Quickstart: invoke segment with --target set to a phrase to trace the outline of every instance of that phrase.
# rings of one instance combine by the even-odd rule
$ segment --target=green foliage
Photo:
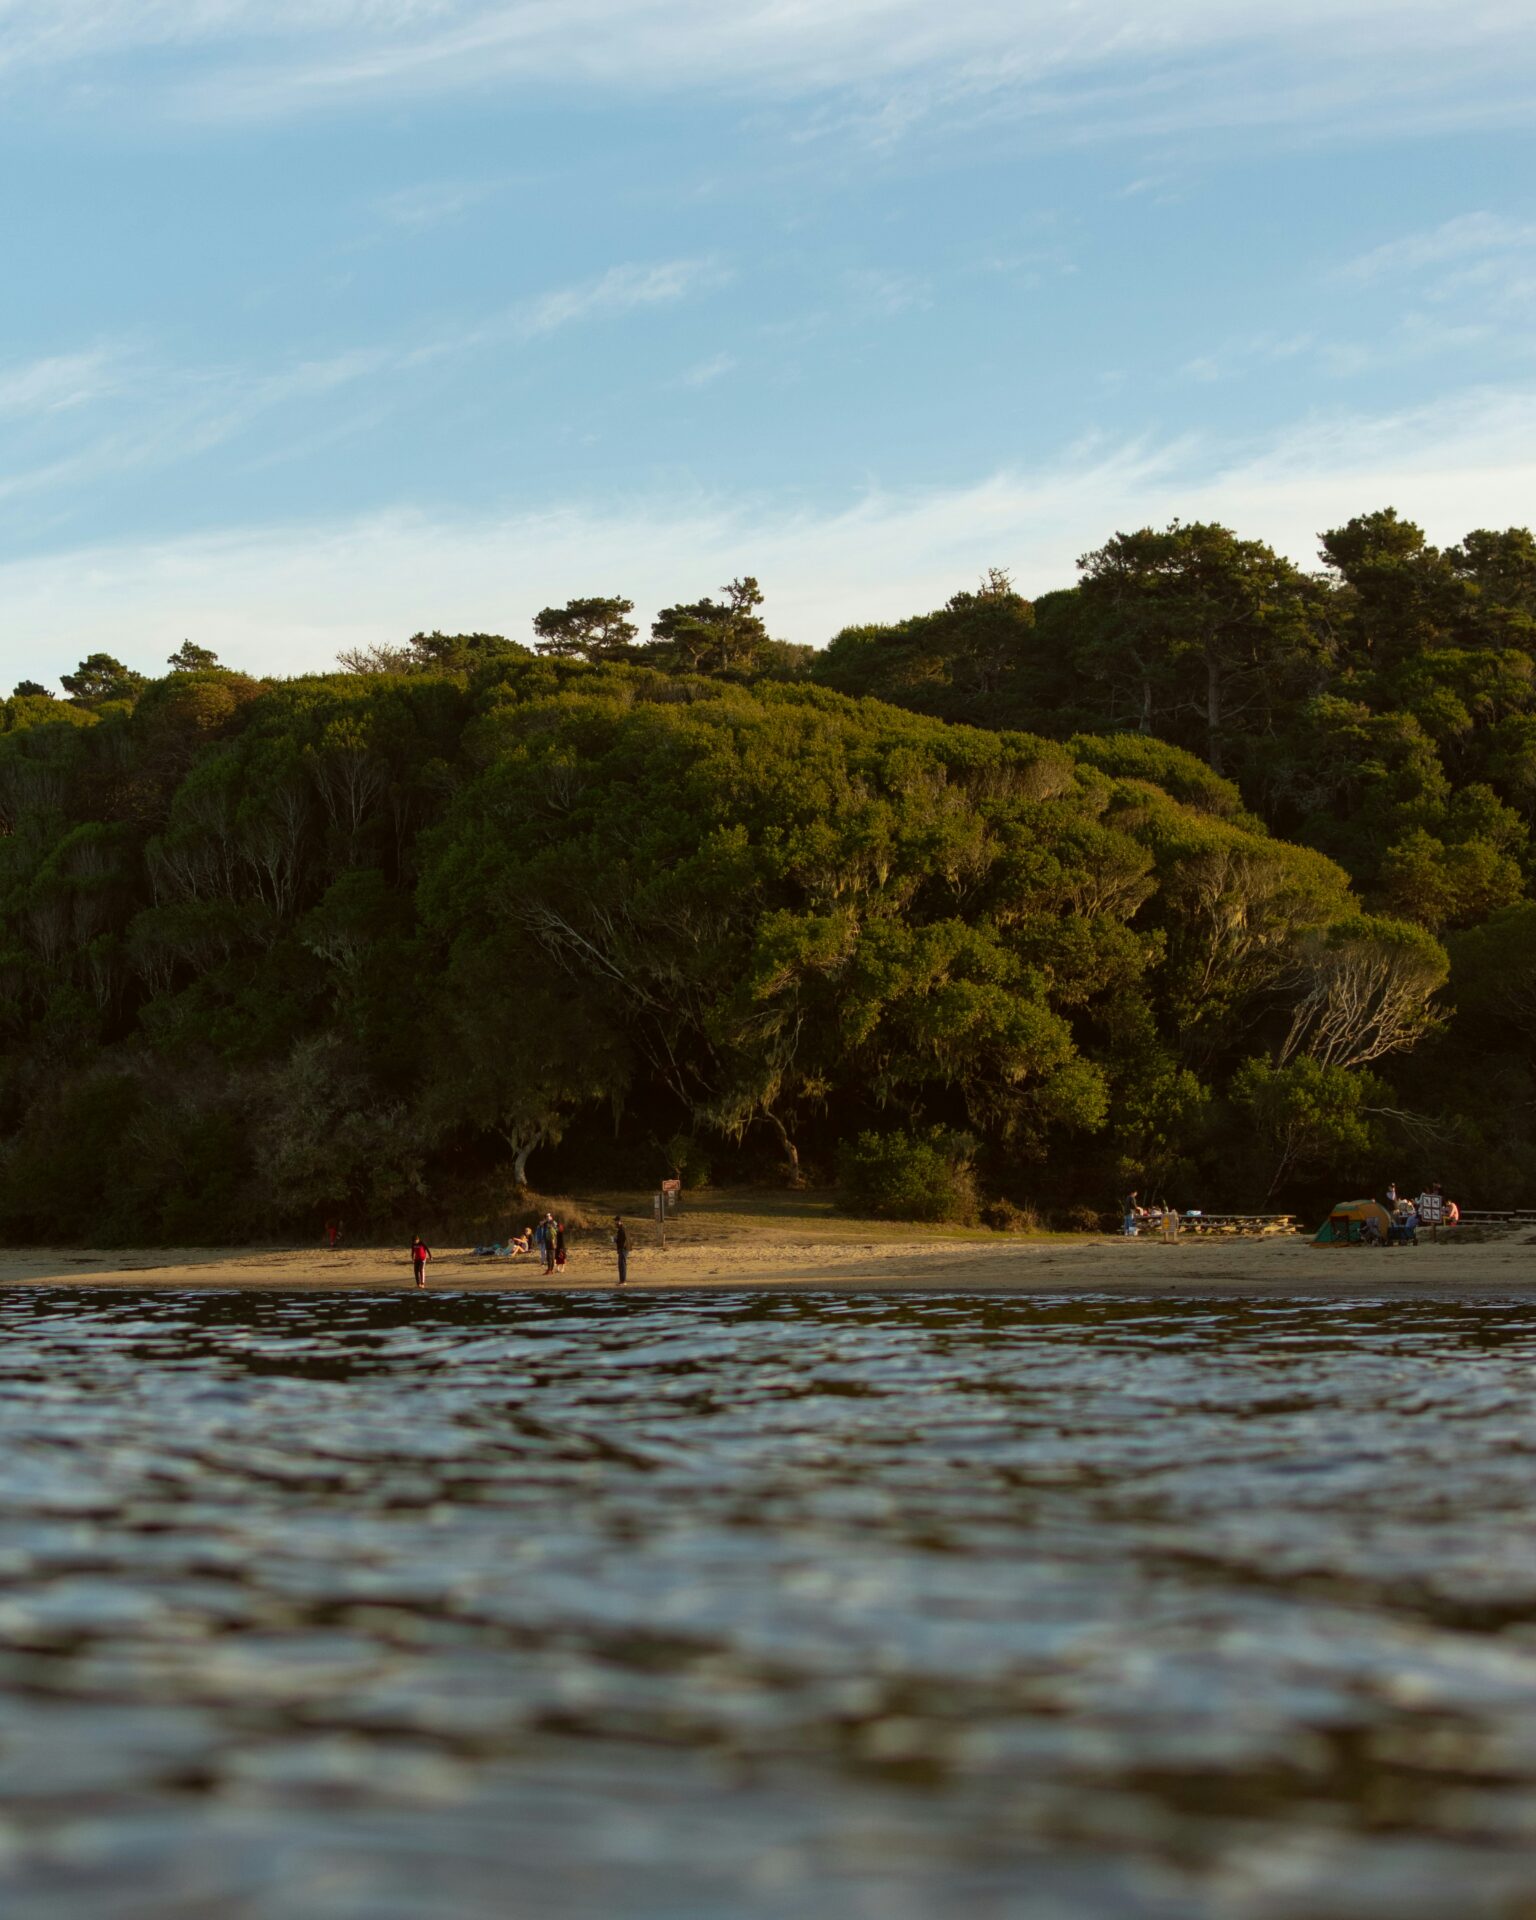
[[[962,718],[998,693],[1013,667],[1025,656],[1035,625],[1032,605],[1014,590],[1007,573],[994,568],[974,591],[957,592],[940,610],[891,625],[846,628],[835,637],[815,663],[814,674],[821,683],[841,691],[874,696],[942,717]]]
[[[1381,1101],[1383,1089],[1371,1078],[1312,1058],[1301,1058],[1279,1067],[1264,1059],[1251,1059],[1240,1068],[1232,1081],[1232,1099],[1240,1114],[1250,1122],[1261,1165],[1270,1172],[1267,1196],[1272,1198],[1288,1180],[1322,1176],[1348,1188],[1365,1184],[1385,1146],[1384,1137],[1368,1107]]]
[[[769,642],[766,627],[757,610],[765,599],[754,576],[734,579],[721,589],[726,598],[720,604],[709,598],[664,608],[652,624],[653,644],[647,655],[656,664],[691,673],[751,673]]]
[[[844,1145],[838,1156],[838,1192],[840,1205],[849,1212],[913,1221],[974,1224],[979,1212],[974,1165],[976,1141],[968,1135],[934,1127],[916,1134],[904,1131],[864,1132]]]
[[[464,676],[480,673],[529,656],[527,649],[498,635],[482,633],[448,635],[435,630],[431,633],[419,632],[403,645],[373,644],[345,649],[337,656],[340,664],[347,672],[362,675],[415,675],[430,674]]]
[[[189,642],[152,683],[99,654],[66,679],[67,701],[23,681],[0,713],[0,1229],[37,1237],[147,1239],[308,1232],[339,1211],[355,1233],[512,1209],[529,1182],[825,1176],[836,1166],[851,1205],[971,1217],[980,1176],[1003,1218],[1027,1199],[1064,1218],[1128,1184],[1212,1204],[1336,1197],[1399,1154],[1428,1152],[1473,1202],[1536,1183],[1536,1019],[1531,830],[1536,813],[1536,546],[1522,530],[1477,533],[1442,553],[1394,514],[1373,514],[1324,536],[1325,571],[1308,577],[1260,545],[1204,523],[1117,535],[1085,559],[1080,586],[1027,601],[997,571],[929,615],[845,631],[819,656],[768,637],[755,579],[664,610],[639,646],[623,600],[588,597],[538,615],[538,652],[490,634],[426,634],[347,655],[342,671],[268,683],[230,672]]]
[[[166,662],[174,672],[201,672],[218,668],[219,662],[216,653],[189,640],[184,640]]]
[[[1218,774],[1237,764],[1236,737],[1267,729],[1280,703],[1310,684],[1323,652],[1313,613],[1318,592],[1297,570],[1261,543],[1241,540],[1219,525],[1175,523],[1166,530],[1121,534],[1083,558],[1080,595],[1087,618],[1080,655],[1082,670],[1102,687],[1107,722],[1156,731],[1198,750]]]
[[[61,676],[61,683],[66,692],[77,705],[89,708],[99,708],[108,703],[130,703],[146,682],[143,676],[129,669],[110,655],[98,652],[81,661],[75,671]]]
[[[544,608],[533,621],[539,651],[557,657],[578,657],[593,663],[631,658],[638,629],[628,618],[634,609],[632,601],[620,598],[587,597],[570,600],[562,608]]]

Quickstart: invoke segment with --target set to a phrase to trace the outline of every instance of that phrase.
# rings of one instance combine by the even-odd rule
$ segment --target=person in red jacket
[[[426,1264],[433,1259],[432,1251],[418,1234],[412,1242],[411,1254],[416,1288],[426,1287],[425,1270]]]

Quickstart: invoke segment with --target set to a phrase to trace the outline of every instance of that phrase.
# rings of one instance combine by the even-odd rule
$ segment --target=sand
[[[929,1292],[1269,1295],[1292,1294],[1497,1296],[1536,1290],[1536,1235],[1526,1227],[1480,1243],[1449,1238],[1402,1249],[1315,1247],[1303,1235],[1183,1237],[1177,1244],[1094,1235],[1013,1236],[897,1226],[839,1218],[826,1196],[733,1195],[709,1196],[668,1227],[665,1250],[648,1218],[632,1225],[631,1292],[734,1289]],[[85,1286],[223,1289],[410,1290],[413,1278],[406,1249],[289,1247],[113,1251],[87,1248],[14,1250],[0,1255],[0,1287]],[[478,1259],[466,1250],[439,1246],[428,1274],[431,1291],[613,1290],[616,1265],[604,1232],[575,1232],[564,1276],[546,1279],[538,1262]],[[584,1203],[594,1219],[610,1209],[615,1197]]]

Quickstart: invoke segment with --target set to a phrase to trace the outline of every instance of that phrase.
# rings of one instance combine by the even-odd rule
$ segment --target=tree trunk
[[[1207,760],[1217,774],[1224,774],[1221,749],[1222,699],[1221,666],[1214,654],[1208,649],[1206,659],[1207,683],[1206,714],[1208,733]]]
[[[517,1188],[527,1190],[526,1170],[530,1155],[540,1143],[538,1135],[531,1138],[522,1136],[503,1135],[513,1158],[513,1173],[514,1183]]]
[[[765,1111],[762,1117],[777,1135],[785,1156],[787,1183],[792,1188],[798,1189],[804,1184],[800,1166],[798,1151],[782,1121],[772,1111]]]

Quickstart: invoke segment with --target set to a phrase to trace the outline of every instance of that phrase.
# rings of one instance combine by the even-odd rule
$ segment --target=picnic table
[[[1184,1213],[1180,1219],[1181,1231],[1195,1233],[1266,1235],[1296,1231],[1295,1216],[1291,1214],[1225,1213]]]

